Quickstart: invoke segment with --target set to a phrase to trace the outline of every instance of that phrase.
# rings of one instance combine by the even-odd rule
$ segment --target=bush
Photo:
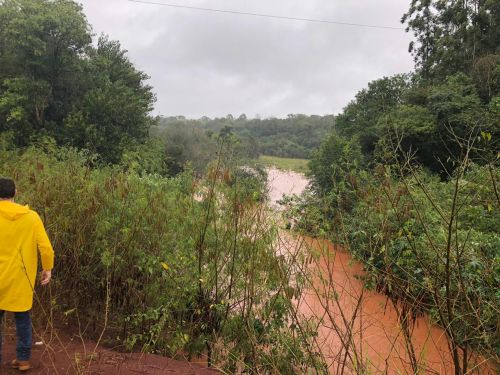
[[[248,371],[256,373],[262,369],[276,369],[305,368],[314,364],[317,358],[306,355],[311,332],[301,337],[288,325],[293,323],[291,295],[284,293],[290,287],[299,288],[285,259],[278,257],[275,249],[276,229],[266,219],[263,205],[258,203],[262,194],[262,177],[233,167],[220,158],[210,167],[207,179],[195,181],[188,171],[168,180],[158,175],[139,174],[132,168],[119,166],[96,168],[94,156],[81,151],[57,148],[51,142],[24,150],[10,150],[6,140],[0,148],[0,173],[16,179],[19,189],[18,201],[30,204],[42,217],[54,246],[57,258],[52,289],[38,291],[36,309],[66,322],[88,328],[87,333],[110,344],[169,355],[207,353],[210,361],[231,368],[243,365]],[[271,346],[274,354],[267,353]]]

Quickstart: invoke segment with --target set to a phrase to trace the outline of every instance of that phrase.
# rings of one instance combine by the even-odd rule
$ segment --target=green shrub
[[[290,368],[304,368],[316,364],[317,360],[309,351],[311,331],[299,337],[289,325],[293,322],[291,297],[285,293],[294,279],[286,260],[276,254],[276,227],[268,221],[264,205],[258,203],[264,195],[263,186],[264,176],[234,167],[221,157],[209,167],[206,179],[196,181],[188,171],[170,179],[146,173],[129,166],[95,167],[95,158],[90,154],[72,149],[60,149],[48,140],[26,150],[12,150],[5,139],[0,146],[0,174],[15,178],[19,189],[18,202],[30,204],[43,218],[56,252],[56,265],[51,289],[39,290],[36,316],[54,316],[60,321],[86,328],[84,332],[96,338],[102,335],[103,342],[132,350],[138,349],[169,355],[208,353],[211,362],[230,368],[243,364],[252,374],[268,368],[290,373]],[[253,329],[257,321],[260,329]]]

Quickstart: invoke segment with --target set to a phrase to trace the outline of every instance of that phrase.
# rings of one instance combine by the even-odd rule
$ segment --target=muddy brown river
[[[284,242],[291,252],[299,247],[313,251],[318,255],[309,261],[310,284],[306,291],[297,302],[298,310],[303,319],[310,319],[318,324],[316,343],[327,363],[331,374],[412,374],[407,344],[398,317],[397,306],[393,306],[385,295],[364,289],[362,279],[364,273],[362,265],[340,248],[327,241],[286,234],[290,238]],[[411,341],[421,374],[454,374],[447,338],[443,329],[432,323],[427,316],[418,317],[411,329]],[[285,194],[300,194],[308,184],[307,179],[301,174],[281,171],[273,168],[268,170],[271,202],[275,204]],[[492,365],[477,357],[470,360],[477,365],[472,366],[468,374],[497,374]]]

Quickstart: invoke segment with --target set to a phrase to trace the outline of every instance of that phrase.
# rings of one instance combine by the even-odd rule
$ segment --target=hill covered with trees
[[[206,117],[196,120],[189,120],[181,116],[161,118],[158,128],[162,129],[183,128],[191,128],[196,127],[205,131],[208,136],[226,132],[232,133],[240,140],[241,146],[248,157],[255,158],[261,154],[273,156],[310,159],[312,151],[316,149],[332,128],[334,116],[308,116],[300,114],[290,114],[285,118],[249,119],[243,114],[236,118],[231,115],[221,118],[210,119]]]

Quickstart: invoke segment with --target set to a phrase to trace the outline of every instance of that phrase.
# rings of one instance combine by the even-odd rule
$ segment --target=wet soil
[[[79,337],[53,331],[51,335],[44,335],[44,345],[33,345],[33,350],[31,364],[33,368],[27,372],[28,374],[67,375],[79,374],[84,375],[105,375],[109,374],[128,375],[135,375],[184,374],[189,375],[193,374],[208,375],[220,374],[217,370],[205,368],[200,364],[176,360],[152,354],[134,353],[123,353],[99,347],[95,350],[95,342],[83,340]],[[2,361],[0,368],[0,375],[21,374],[18,370],[10,369],[10,362],[15,356],[15,336],[11,322],[7,326],[4,338]],[[33,341],[39,341],[41,337],[35,337]]]

